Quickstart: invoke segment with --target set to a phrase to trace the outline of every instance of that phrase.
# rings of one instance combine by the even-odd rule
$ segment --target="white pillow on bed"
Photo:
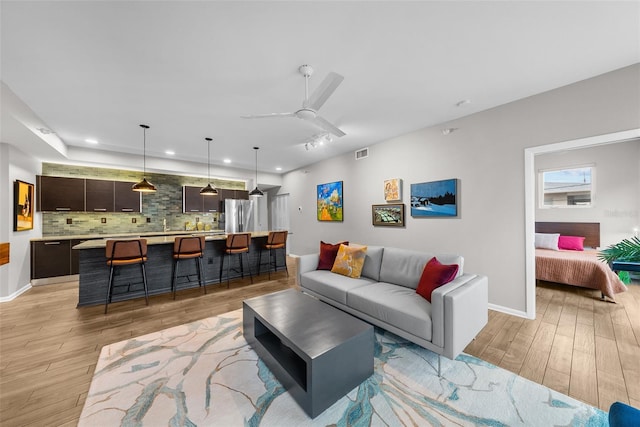
[[[558,246],[558,242],[560,235],[559,233],[535,233],[535,247],[543,249],[559,250]]]

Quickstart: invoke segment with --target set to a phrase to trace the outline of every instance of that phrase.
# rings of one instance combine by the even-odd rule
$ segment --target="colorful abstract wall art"
[[[317,217],[318,221],[343,221],[343,182],[340,181],[317,185]]]

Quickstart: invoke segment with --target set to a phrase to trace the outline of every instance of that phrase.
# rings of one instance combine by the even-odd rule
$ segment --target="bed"
[[[541,249],[536,248],[536,279],[551,282],[583,287],[601,291],[602,298],[607,297],[614,300],[615,294],[627,291],[626,287],[608,265],[597,258],[598,251],[597,249],[600,245],[600,223],[536,222],[535,227],[536,233],[558,233],[564,236],[581,236],[585,237],[584,243],[585,251]]]

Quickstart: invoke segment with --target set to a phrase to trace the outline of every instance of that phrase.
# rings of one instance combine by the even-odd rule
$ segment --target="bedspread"
[[[626,291],[627,287],[611,269],[608,265],[597,258],[598,250],[573,251],[561,250],[536,249],[536,279],[541,280],[584,287],[599,290],[609,298],[614,299],[614,294]]]

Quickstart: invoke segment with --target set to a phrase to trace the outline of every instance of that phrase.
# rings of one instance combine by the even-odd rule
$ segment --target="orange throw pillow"
[[[360,278],[366,255],[367,246],[359,246],[355,247],[343,245],[340,245],[334,264],[331,270],[331,272],[354,278]]]

